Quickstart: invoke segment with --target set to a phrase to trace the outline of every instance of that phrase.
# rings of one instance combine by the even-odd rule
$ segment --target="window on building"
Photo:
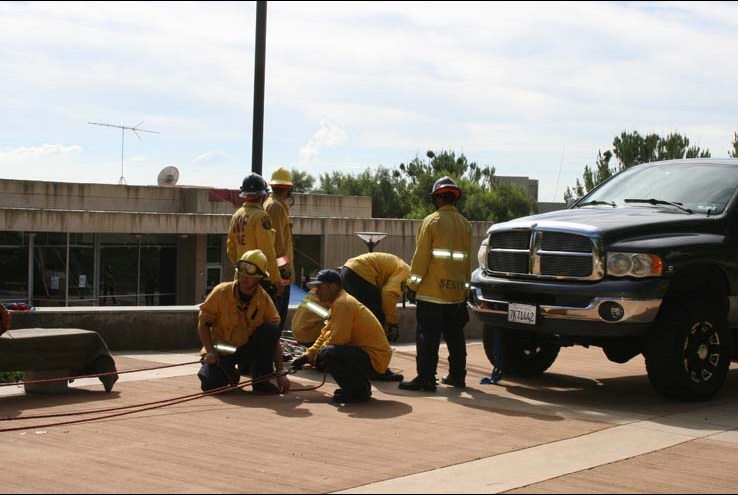
[[[28,302],[28,280],[29,276],[28,269],[28,246],[30,235],[20,232],[6,232],[0,232],[0,272],[2,276],[0,280],[0,300],[7,302]]]
[[[223,248],[225,237],[226,236],[209,234],[207,237],[207,268],[206,291],[206,295],[210,293],[214,287],[220,283],[223,279],[222,267],[223,261]]]
[[[95,278],[94,234],[89,233],[85,234],[73,233],[69,235],[69,269],[68,306],[90,306],[95,305],[96,301],[95,294]]]
[[[176,266],[177,251],[176,246],[176,237],[172,235],[145,235],[140,237],[140,295],[138,305],[176,305],[176,283],[177,279]]]
[[[36,233],[34,243],[33,306],[62,306],[66,305],[67,283],[67,233]]]

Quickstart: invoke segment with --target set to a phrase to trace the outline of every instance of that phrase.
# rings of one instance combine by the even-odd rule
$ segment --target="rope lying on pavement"
[[[144,403],[83,411],[78,411],[59,413],[52,413],[14,417],[1,417],[0,421],[16,421],[34,419],[43,419],[94,414],[111,413],[91,418],[84,418],[67,421],[39,425],[4,428],[0,429],[0,433],[75,424],[89,422],[152,410],[182,403],[238,389],[242,389],[247,386],[291,373],[291,371],[281,371],[253,379],[248,379],[233,385],[228,385],[207,391],[188,395]],[[325,382],[327,376],[324,372],[322,381],[318,385],[304,388],[290,389],[292,391],[309,391],[319,389]],[[131,372],[142,370],[131,370]]]
[[[228,385],[204,392],[147,403],[87,411],[64,413],[54,413],[13,418],[0,418],[3,421],[60,417],[76,415],[94,414],[108,412],[113,413],[89,418],[83,418],[47,424],[6,428],[0,429],[0,433],[67,425],[78,424],[143,412],[174,405],[238,389],[242,389],[249,385],[288,374],[290,371],[283,371],[253,379],[247,379],[236,385]],[[319,385],[309,388],[295,390],[313,390],[322,386],[325,381],[325,374],[323,380]]]
[[[60,377],[46,379],[32,380],[17,382],[0,383],[0,387],[14,386],[18,386],[34,384],[49,383],[61,381],[73,381],[78,379],[95,378],[116,375],[138,372],[155,370],[176,367],[201,363],[201,360],[191,362],[167,365],[129,370],[108,372],[95,374]]]

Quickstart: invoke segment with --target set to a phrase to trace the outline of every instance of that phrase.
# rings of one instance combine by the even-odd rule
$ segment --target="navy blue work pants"
[[[449,355],[449,372],[455,379],[462,380],[466,377],[466,344],[463,329],[469,318],[468,311],[465,303],[451,304],[439,304],[418,300],[416,314],[417,320],[416,343],[417,359],[416,364],[418,377],[424,382],[434,382],[436,378],[440,340],[442,336],[447,344]]]
[[[370,396],[371,386],[368,376],[373,369],[368,353],[358,346],[339,345],[329,345],[319,351],[316,361],[318,365],[323,365],[326,371],[330,373],[345,396],[363,397]]]
[[[251,336],[246,344],[238,348],[233,355],[219,355],[219,363],[213,365],[203,364],[198,373],[202,390],[206,391],[225,386],[229,384],[227,373],[234,377],[250,372],[254,378],[274,373],[273,363],[276,346],[281,336],[281,331],[277,326],[271,323],[265,322]],[[235,374],[237,365],[239,373]]]
[[[341,271],[341,277],[344,290],[354,297],[371,311],[379,321],[383,327],[386,322],[386,317],[382,308],[382,302],[381,289],[377,287],[360,276],[354,271],[347,267],[343,267]]]

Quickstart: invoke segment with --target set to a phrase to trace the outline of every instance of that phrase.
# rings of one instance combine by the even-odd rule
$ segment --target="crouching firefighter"
[[[202,345],[203,365],[198,374],[202,390],[206,391],[225,386],[237,384],[241,375],[250,373],[254,380],[253,391],[262,394],[277,394],[289,390],[290,383],[286,376],[278,375],[276,385],[264,378],[283,371],[282,350],[280,342],[279,315],[271,298],[260,285],[261,280],[269,277],[266,256],[258,249],[245,252],[236,263],[236,281],[222,283],[216,286],[200,306],[198,321],[198,332]]]
[[[332,375],[339,387],[334,393],[332,403],[352,403],[369,401],[371,397],[371,385],[369,381],[370,374],[386,372],[392,352],[381,325],[371,312],[343,289],[340,275],[335,270],[320,270],[315,280],[310,282],[309,286],[315,287],[320,301],[330,306],[327,321],[316,341],[306,352],[292,363],[292,370],[298,370],[309,362],[324,366],[326,371]]]

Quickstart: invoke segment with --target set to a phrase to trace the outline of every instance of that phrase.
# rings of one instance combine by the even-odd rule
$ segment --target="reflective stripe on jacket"
[[[268,294],[262,287],[258,286],[251,300],[247,306],[238,295],[238,281],[221,283],[214,288],[200,307],[198,321],[199,329],[206,325],[212,325],[211,338],[213,344],[221,343],[237,347],[245,345],[254,331],[266,321],[278,325],[280,321],[279,313]],[[200,354],[205,352],[204,347]]]
[[[454,205],[445,205],[426,217],[419,228],[416,240],[416,247],[411,266],[408,288],[415,291],[418,300],[444,304],[451,304],[463,302],[467,295],[471,272],[471,252],[472,230],[470,222],[459,213]]]
[[[409,278],[410,268],[406,262],[394,254],[378,252],[364,254],[348,260],[345,265],[365,280],[381,290],[382,308],[388,324],[399,324],[399,314],[397,310],[397,304],[402,292],[401,284]]]
[[[320,302],[318,297],[314,290],[310,290],[305,297],[294,313],[291,322],[291,330],[295,340],[301,343],[313,343],[318,337],[323,327],[328,316],[329,311],[327,306]]]
[[[392,352],[382,327],[378,320],[368,309],[348,293],[342,289],[331,307],[327,321],[314,345],[307,350],[310,361],[313,363],[319,351],[324,347],[330,345],[347,345],[360,347],[369,355],[372,366],[378,373],[384,373],[389,365]]]
[[[252,202],[245,202],[233,215],[230,223],[227,242],[227,254],[234,265],[247,250],[260,249],[266,255],[270,282],[276,285],[281,283],[274,247],[274,232],[271,226],[271,218],[264,210],[260,204]]]
[[[271,223],[275,233],[274,241],[275,255],[277,260],[277,264],[280,270],[289,273],[289,277],[282,278],[282,282],[288,285],[295,281],[293,242],[291,227],[292,228],[289,218],[289,206],[283,201],[272,194],[264,203],[264,208],[271,218]]]

